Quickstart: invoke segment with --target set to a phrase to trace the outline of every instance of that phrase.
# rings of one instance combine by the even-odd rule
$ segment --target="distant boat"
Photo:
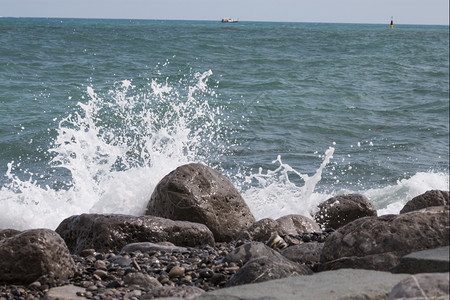
[[[222,18],[221,22],[224,23],[237,23],[238,21],[237,19],[227,18]]]

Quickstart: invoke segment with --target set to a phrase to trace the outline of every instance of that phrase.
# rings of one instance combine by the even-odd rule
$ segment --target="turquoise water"
[[[449,141],[449,26],[424,26],[398,25],[392,30],[386,25],[240,22],[231,24],[217,22],[173,21],[0,18],[0,228],[56,227],[65,216],[86,212],[113,212],[141,214],[154,187],[161,178],[179,165],[190,162],[203,162],[226,174],[239,189],[257,218],[280,216],[291,212],[309,215],[321,201],[340,193],[359,192],[369,197],[381,214],[398,212],[402,205],[412,197],[432,188],[448,189]]]

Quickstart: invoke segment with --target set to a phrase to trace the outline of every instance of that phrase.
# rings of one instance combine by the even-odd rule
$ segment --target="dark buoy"
[[[393,17],[391,17],[390,28],[391,29],[395,28],[394,27],[393,21]]]

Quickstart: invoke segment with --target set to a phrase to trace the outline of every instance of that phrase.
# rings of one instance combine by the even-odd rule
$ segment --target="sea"
[[[148,20],[28,18],[0,18],[0,229],[56,228],[66,217],[84,213],[110,213],[142,215],[154,188],[163,177],[181,165],[196,162],[208,165],[226,176],[239,191],[257,219],[294,214],[312,217],[318,204],[334,196],[351,193],[362,193],[373,203],[380,215],[398,213],[408,200],[431,189],[449,190],[449,26],[395,25],[391,30],[388,24],[351,24],[244,22]]]

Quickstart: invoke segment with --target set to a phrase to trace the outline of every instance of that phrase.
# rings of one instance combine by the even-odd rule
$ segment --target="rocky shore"
[[[63,221],[55,231],[47,229],[34,229],[21,232],[13,229],[0,229],[0,299],[149,299],[169,297],[209,299],[223,299],[229,291],[230,299],[248,299],[254,290],[253,299],[295,299],[297,295],[303,295],[303,299],[315,299],[299,288],[314,276],[321,276],[339,281],[344,273],[361,279],[364,275],[388,282],[396,280],[372,298],[367,296],[363,299],[384,299],[391,293],[390,299],[414,298],[391,288],[407,276],[392,273],[436,273],[422,278],[438,285],[421,291],[430,299],[448,299],[448,260],[429,262],[417,264],[405,258],[417,251],[446,247],[448,254],[449,236],[449,191],[430,191],[409,201],[399,215],[377,216],[376,210],[367,198],[356,194],[335,196],[319,206],[313,220],[299,215],[290,215],[274,220],[268,218],[256,221],[239,193],[225,177],[214,170],[201,164],[189,164],[178,168],[161,180],[151,197],[144,216],[86,214],[70,217]],[[274,288],[269,284],[288,285],[292,296],[277,294],[267,296]],[[333,295],[317,292],[317,299],[337,299]],[[268,290],[267,295],[256,293],[256,288]],[[415,285],[418,277],[406,284]],[[423,270],[415,265],[426,266]]]

